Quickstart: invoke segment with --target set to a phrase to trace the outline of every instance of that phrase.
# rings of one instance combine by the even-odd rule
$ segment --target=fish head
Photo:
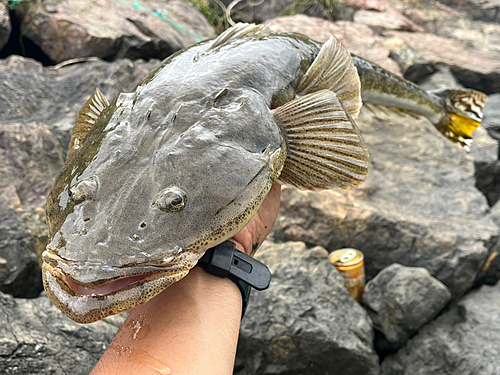
[[[134,93],[122,94],[104,110],[78,149],[67,161],[48,198],[47,209],[50,236],[49,243],[43,255],[43,280],[48,296],[60,310],[77,322],[88,323],[129,309],[148,300],[173,283],[185,276],[207,249],[229,238],[244,227],[256,211],[281,171],[286,153],[284,139],[265,98],[254,90],[196,85],[181,92],[174,82],[164,83],[160,91],[156,83],[139,86]]]

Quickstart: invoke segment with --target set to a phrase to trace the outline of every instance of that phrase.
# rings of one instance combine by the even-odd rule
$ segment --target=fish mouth
[[[140,264],[119,269],[126,274],[109,279],[90,283],[80,283],[68,273],[63,271],[66,262],[54,253],[49,254],[43,253],[44,262],[42,268],[42,272],[44,287],[48,296],[53,303],[70,318],[79,323],[90,323],[101,319],[130,309],[147,301],[163,291],[167,287],[183,278],[196,263],[200,255],[193,252],[187,252],[174,261],[154,265],[150,263]]]

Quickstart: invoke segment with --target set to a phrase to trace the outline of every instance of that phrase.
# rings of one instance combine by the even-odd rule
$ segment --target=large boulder
[[[8,41],[12,30],[12,27],[8,10],[5,4],[1,3],[0,4],[0,51],[1,51]]]
[[[474,282],[497,238],[498,228],[487,215],[489,207],[485,198],[475,186],[474,169],[474,160],[462,150],[457,148],[442,136],[425,120],[391,117],[385,119],[357,120],[371,156],[370,169],[366,182],[355,190],[335,190],[316,192],[302,191],[292,188],[283,188],[281,211],[274,232],[274,239],[280,241],[303,241],[310,245],[320,245],[330,251],[351,246],[364,252],[367,277],[372,278],[384,268],[395,262],[408,266],[424,267],[436,278],[446,285],[455,297],[464,294]]]
[[[428,33],[418,33],[398,31],[390,31],[387,35],[403,39],[407,44],[420,53],[424,59],[436,65],[443,65],[449,67],[460,83],[467,87],[476,89],[489,94],[500,92],[500,50],[493,48],[463,48],[470,43]],[[486,34],[480,33],[478,37],[487,38]],[[500,25],[498,25],[498,40],[500,40]]]
[[[491,375],[500,373],[500,283],[495,286],[484,286],[480,289],[470,293],[448,311],[426,326],[422,328],[416,336],[405,344],[397,353],[386,358],[382,363],[383,375],[390,375],[451,375],[460,374]]]
[[[87,325],[82,325],[74,322],[56,309],[45,295],[33,300],[15,299],[10,296],[0,292],[0,332],[2,332],[0,339],[0,373],[13,375],[38,374],[38,373],[60,375],[64,374],[81,375],[89,374],[92,369],[112,340],[119,327],[123,324],[124,316],[118,315]]]
[[[248,309],[242,322],[235,369],[235,374],[241,375],[318,374],[344,375],[351,374],[362,375],[379,373],[378,358],[372,347],[373,333],[370,320],[363,308],[353,299],[345,287],[343,278],[329,261],[327,251],[320,247],[309,249],[304,243],[294,242],[276,245],[270,242],[265,242],[256,257],[270,268],[273,276],[270,287],[265,291],[252,293]]]
[[[35,242],[28,229],[19,216],[0,199],[0,291],[11,294],[16,297],[34,298],[38,296],[43,288],[41,276],[41,272],[35,252]]]
[[[311,17],[304,15],[295,15],[297,16],[282,17],[266,21],[272,30],[279,32],[295,32],[303,34],[319,42],[326,42],[332,34],[346,47],[353,53],[378,64],[384,68],[397,74],[400,74],[400,70],[396,62],[389,58],[390,50],[384,44],[384,39],[374,34],[368,25],[345,21],[331,22],[323,19]]]
[[[73,125],[78,113],[86,101],[97,87],[112,101],[121,92],[131,91],[159,63],[157,59],[146,62],[139,60],[134,62],[124,59],[113,62],[105,62],[100,60],[68,65],[60,68],[48,67],[43,67],[39,62],[18,56],[11,56],[4,60],[0,60],[0,81],[3,85],[0,91],[0,122],[7,123],[19,123],[38,122],[47,124],[52,132],[59,140],[64,150],[67,150]]]
[[[231,19],[238,22],[261,23],[274,18],[284,16],[291,16],[299,14],[304,14],[329,20],[352,20],[354,11],[347,2],[339,1],[324,2],[322,1],[311,1],[313,2],[290,0],[270,0],[260,1],[242,0],[235,2],[231,0],[222,0],[222,3],[228,8]]]
[[[89,56],[112,59],[118,58],[147,59],[154,57],[162,59],[176,51],[208,38],[215,37],[215,32],[202,15],[188,2],[176,1],[121,2],[110,0],[97,0],[90,2],[83,0],[68,0],[61,2],[45,2],[31,5],[36,9],[30,8],[25,11],[22,22],[22,30],[51,60],[57,63],[68,59]]]
[[[41,278],[41,273],[36,254],[40,255],[45,247],[48,236],[44,211],[46,197],[54,182],[63,164],[63,153],[59,142],[46,125],[34,122],[4,124],[0,123],[0,257],[2,259],[0,269],[0,290],[18,297],[36,297],[42,289]]]
[[[403,344],[422,326],[431,320],[444,308],[451,298],[451,294],[446,286],[431,276],[425,268],[415,267],[406,267],[396,263],[384,269],[372,280],[366,285],[363,297],[363,303],[374,323],[374,327],[384,336],[378,341],[379,349],[388,350],[394,350]]]

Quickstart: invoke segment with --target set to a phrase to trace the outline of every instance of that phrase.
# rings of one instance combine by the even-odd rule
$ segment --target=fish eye
[[[177,212],[182,210],[185,208],[187,201],[187,197],[184,191],[177,187],[173,186],[163,190],[158,193],[155,198],[153,205],[165,212]]]
[[[170,202],[170,204],[174,207],[176,207],[182,204],[183,204],[183,199],[181,195],[177,195],[177,196],[173,198]]]

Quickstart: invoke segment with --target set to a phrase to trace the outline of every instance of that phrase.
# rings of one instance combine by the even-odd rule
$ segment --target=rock
[[[487,22],[495,22],[500,23],[500,2],[497,0],[440,0],[445,4],[458,9],[466,12],[472,19],[479,20]]]
[[[8,10],[5,4],[1,3],[0,4],[0,52],[2,49],[7,43],[9,39],[12,29],[12,27]]]
[[[0,258],[4,260],[0,270],[0,290],[18,297],[32,298],[37,296],[43,288],[41,281],[41,273],[36,254],[40,255],[46,244],[48,236],[44,210],[46,197],[54,182],[63,164],[63,156],[61,147],[58,141],[46,125],[33,122],[24,124],[14,123],[0,125],[0,190]]]
[[[484,285],[480,290],[472,291],[447,312],[428,325],[423,327],[416,336],[405,344],[397,353],[386,358],[382,363],[383,375],[390,375],[437,375],[468,374],[481,375],[500,374],[500,284],[493,287]]]
[[[10,296],[0,293],[0,330],[2,334],[0,340],[0,373],[4,374],[19,375],[40,373],[57,375],[68,374],[78,375],[88,374],[112,340],[116,332],[125,319],[122,315],[107,318],[91,324],[83,325],[75,323],[55,308],[45,295],[33,300],[15,299]]]
[[[363,297],[363,303],[373,321],[375,329],[381,332],[387,342],[386,346],[395,349],[401,346],[414,333],[422,326],[434,318],[445,306],[452,296],[447,287],[431,276],[425,268],[415,267],[406,267],[396,263],[381,271],[377,276],[366,285]]]
[[[270,25],[271,29],[280,32],[295,32],[304,34],[311,38],[320,42],[326,42],[332,34],[352,53],[378,64],[384,68],[397,74],[401,74],[400,70],[395,61],[389,58],[390,50],[384,46],[383,39],[375,35],[369,26],[346,21],[330,22],[322,19],[310,17],[303,15],[297,15],[292,17],[282,17],[270,20],[266,22]]]
[[[231,0],[222,0],[225,6],[229,8],[231,18],[236,22],[261,23],[277,17],[292,16],[299,14],[304,14],[309,16],[322,18],[328,20],[352,20],[354,12],[352,8],[346,2],[323,2],[319,1],[313,2],[299,2],[295,0],[276,0],[256,1],[242,0],[235,3]]]
[[[499,108],[500,102],[500,95],[495,95],[488,98],[483,113],[483,125],[475,131],[474,138],[474,146],[471,153],[474,158],[476,186],[486,197],[490,206],[495,205],[500,199],[500,174],[499,143],[500,139],[493,138],[500,135],[500,112]]]
[[[400,68],[404,78],[413,82],[418,83],[434,73],[436,69],[435,65],[425,60],[418,52],[413,49],[402,40],[398,38],[391,38],[384,43],[391,51],[389,57],[395,61]]]
[[[22,221],[18,216],[15,211],[9,208],[3,203],[0,202],[0,291],[11,294],[16,297],[34,298],[38,296],[43,289],[41,277],[41,271],[34,249],[35,241]]]
[[[366,10],[360,10],[355,13],[353,21],[356,23],[364,24],[384,30],[386,29],[419,32],[423,32],[422,28],[404,16],[392,7],[388,7],[382,11]]]
[[[23,209],[34,209],[38,207],[44,208],[47,195],[60,171],[64,161],[62,150],[57,139],[46,125],[34,122],[28,122],[24,124],[17,123],[5,124],[0,125],[0,173],[3,177],[0,181],[0,195],[13,207],[23,207]]]
[[[455,297],[462,295],[472,286],[498,236],[498,228],[487,215],[489,208],[485,198],[475,187],[474,160],[462,150],[457,148],[442,136],[425,120],[391,117],[383,120],[357,120],[371,156],[369,173],[366,182],[354,190],[335,190],[315,192],[302,191],[292,188],[283,188],[280,213],[274,231],[275,241],[302,241],[311,246],[320,245],[331,251],[341,248],[355,248],[364,252],[367,278],[371,279],[384,268],[395,262],[408,266],[426,268],[432,276],[444,283]]]
[[[418,84],[421,88],[425,90],[446,89],[464,89],[464,87],[459,84],[451,72],[449,68],[442,68],[436,72],[428,77]]]
[[[372,347],[373,333],[369,317],[361,307],[350,295],[344,285],[343,278],[328,259],[328,253],[321,247],[308,249],[304,243],[294,242],[276,245],[268,241],[262,246],[256,257],[269,267],[273,275],[270,287],[266,291],[252,293],[248,309],[242,322],[235,369],[236,375],[320,374],[351,374],[362,375],[379,373],[378,358]]]
[[[216,35],[214,30],[197,10],[187,2],[180,1],[136,3],[119,2],[111,0],[97,0],[90,3],[85,0],[68,0],[63,2],[51,3],[44,2],[35,10],[31,9],[25,12],[22,22],[22,31],[55,63],[78,57],[94,56],[111,59],[124,58],[137,59],[164,58],[176,51]]]
[[[451,39],[427,33],[416,33],[393,31],[389,31],[387,35],[403,39],[410,47],[419,52],[424,59],[436,65],[444,65],[450,68],[453,74],[460,83],[467,87],[479,90],[489,94],[500,92],[500,52],[493,49],[480,50],[472,48],[464,48],[464,43]]]
[[[47,124],[52,132],[56,135],[65,152],[68,146],[72,129],[78,113],[83,105],[97,87],[112,101],[121,92],[131,91],[158,63],[157,59],[147,62],[140,60],[133,62],[125,59],[114,62],[92,61],[76,64],[72,64],[56,69],[52,67],[44,67],[39,63],[30,59],[17,56],[12,56],[4,60],[0,60],[0,80],[1,84],[0,97],[0,123],[12,123],[17,122],[26,123],[34,121]]]
[[[490,95],[484,109],[482,127],[487,130],[489,135],[496,140],[500,142],[500,94]]]

